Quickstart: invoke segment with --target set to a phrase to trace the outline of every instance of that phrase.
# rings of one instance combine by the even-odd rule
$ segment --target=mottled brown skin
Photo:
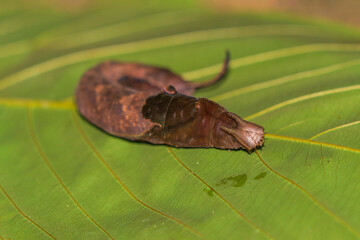
[[[166,69],[148,66],[135,63],[104,62],[86,72],[82,78],[76,90],[76,101],[80,114],[100,128],[113,135],[136,141],[145,141],[156,144],[165,144],[178,147],[212,147],[224,149],[237,149],[242,148],[248,151],[261,147],[264,141],[264,129],[260,126],[242,119],[233,113],[229,113],[226,109],[214,102],[204,98],[196,98],[191,96],[196,89],[211,85],[217,82],[226,74],[229,60],[228,53],[222,71],[214,78],[208,82],[198,83],[188,82]]]

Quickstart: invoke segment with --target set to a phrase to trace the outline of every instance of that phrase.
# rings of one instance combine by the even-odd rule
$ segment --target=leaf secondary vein
[[[178,12],[171,11],[173,12],[164,12],[150,15],[139,18],[119,22],[105,26],[66,35],[62,34],[59,42],[59,37],[55,36],[46,37],[48,31],[44,31],[41,36],[35,39],[36,43],[40,45],[56,42],[56,49],[57,49],[81,46],[103,40],[114,38],[114,37],[126,35],[129,29],[137,29],[129,32],[138,32],[141,25],[140,30],[148,30],[148,23],[154,21],[153,27],[166,26],[179,23],[185,23],[193,20],[192,18],[180,19],[181,14]],[[3,58],[32,51],[31,45],[35,40],[28,39],[24,39],[13,43],[0,45],[0,58]],[[165,17],[168,21],[164,21],[158,22]],[[123,31],[119,31],[119,27],[123,27]],[[131,24],[137,27],[129,27],[129,24]],[[53,28],[49,31],[53,33]],[[184,20],[181,22],[178,20]]]
[[[2,20],[0,27],[0,36],[2,37],[7,34],[15,32],[27,27],[29,26],[26,26],[34,23],[33,21],[29,21],[29,19],[21,19],[22,15],[18,14],[20,15],[15,15],[15,16],[9,19]]]
[[[0,48],[0,59],[20,54],[23,54],[31,51],[31,43],[25,40],[19,40],[19,41],[8,43],[10,44],[1,45]]]
[[[18,107],[29,108],[37,108],[58,109],[66,109],[70,110],[75,108],[75,107],[71,99],[69,100],[55,101],[45,100],[25,99],[12,99],[0,98],[0,106]]]
[[[195,18],[191,16],[184,18],[184,13],[177,11],[173,11],[169,12],[164,12],[153,14],[134,19],[123,21],[108,25],[97,28],[75,33],[68,35],[59,37],[61,38],[56,43],[56,49],[75,47],[82,46],[93,43],[100,42],[100,41],[122,36],[132,33],[140,32],[143,30],[147,30],[154,29],[166,26],[185,23],[194,21]],[[55,39],[52,39],[47,41],[50,42]]]
[[[263,159],[257,150],[255,150],[255,152],[261,162],[272,172],[281,178],[294,186],[307,196],[310,199],[318,206],[324,211],[347,229],[352,233],[358,237],[360,237],[360,233],[358,232],[346,222],[334,213],[318,200],[313,196],[306,190],[301,186],[292,180],[288,178],[276,171],[267,164]]]
[[[84,215],[94,224],[104,233],[111,239],[114,239],[106,230],[89,215],[72,194],[55,170],[49,161],[41,147],[36,136],[33,122],[32,118],[33,118],[30,108],[27,108],[27,121],[31,137],[32,140],[38,152],[45,164],[53,175],[57,180],[62,187],[66,192],[71,199]]]
[[[246,93],[274,86],[288,82],[308,77],[324,74],[343,69],[345,67],[349,67],[354,66],[360,63],[360,58],[355,60],[348,61],[336,64],[321,68],[297,73],[285,76],[264,82],[252,85],[232,91],[221,94],[211,98],[214,101],[220,101],[238,95],[242,93]],[[72,109],[76,106],[72,103],[72,98],[70,97],[60,101],[41,100],[25,99],[10,99],[0,98],[0,105],[11,106],[16,106],[23,107],[25,106],[43,108],[66,109]],[[257,116],[251,115],[246,118],[252,118]],[[310,95],[300,96],[303,98]],[[328,91],[337,91],[335,89]],[[204,72],[200,74],[206,74]],[[253,56],[257,59],[257,57]],[[360,44],[359,49],[360,51]],[[218,67],[218,65],[215,66]]]
[[[256,225],[249,219],[243,214],[238,210],[228,201],[221,195],[212,187],[201,178],[185,165],[173,151],[170,147],[166,147],[168,148],[168,151],[178,163],[194,176],[201,182],[206,186],[212,191],[221,199],[238,215],[242,218],[252,227],[259,231],[263,234],[268,238],[271,239],[275,239],[269,235],[270,234],[264,231],[264,230],[260,228]]]
[[[287,83],[306,78],[328,74],[348,67],[352,67],[360,64],[360,59],[353,60],[347,61],[316,69],[310,70],[288,75],[271,80],[266,81],[248,86],[237,89],[215,96],[211,98],[214,101],[220,101],[228,99],[242,94],[260,90],[276,86]]]
[[[317,92],[311,94],[305,95],[295,98],[288,100],[282,102],[262,110],[256,113],[246,117],[247,120],[255,118],[264,115],[268,113],[287,106],[296,103],[310,99],[325,96],[332,94],[341,93],[349,91],[359,90],[360,89],[360,85],[352,85],[346,87],[338,88]]]
[[[0,184],[0,189],[16,210],[26,219],[49,237],[55,240],[55,237],[52,235],[46,230],[33,220],[21,210],[10,196]]]
[[[123,182],[120,178],[106,161],[100,154],[86,134],[82,127],[81,126],[79,121],[77,118],[75,111],[73,111],[73,118],[74,124],[78,130],[81,136],[92,151],[94,153],[104,166],[116,180],[131,197],[137,202],[146,208],[162,216],[163,217],[170,219],[174,221],[183,227],[190,231],[198,237],[201,238],[202,234],[176,218],[166,214],[152,207],[141,200],[133,193],[130,190]]]
[[[301,34],[305,33],[304,29],[308,29],[298,25],[258,25],[260,26],[244,27],[220,28],[221,29],[202,30],[156,38],[102,47],[86,50],[76,52],[65,55],[34,65],[4,78],[0,82],[0,92],[6,88],[30,78],[59,68],[88,60],[95,59],[117,55],[132,53],[149,50],[160,49],[165,47],[176,46],[199,42],[224,39],[228,39],[246,36],[269,35],[279,34],[278,35]]]
[[[317,43],[313,44],[308,44],[297,46],[274,50],[260,53],[252,55],[231,60],[230,65],[230,69],[238,68],[244,66],[263,62],[275,59],[297,55],[316,52],[329,51],[335,52],[340,51],[352,52],[355,51],[360,51],[360,44],[353,44],[331,43]],[[184,78],[192,80],[218,73],[222,66],[222,62],[211,66],[191,71],[183,74]]]
[[[59,102],[55,101],[36,101],[25,99],[0,99],[0,105],[10,106],[29,107],[40,107],[38,106],[57,109],[75,110],[75,107],[72,102],[68,100]],[[288,105],[313,98],[348,91],[356,90],[360,89],[360,85],[354,85],[348,87],[340,88],[324,91],[318,92],[311,94],[288,100],[273,106],[265,109],[259,112],[246,117],[247,120],[257,117],[269,112]],[[279,138],[296,141],[300,141],[307,142],[313,144],[322,144],[326,146],[330,146],[341,149],[345,150],[358,152],[360,150],[338,145],[302,139],[271,134],[267,133],[267,137]]]
[[[360,121],[355,121],[350,123],[349,123],[334,127],[335,128],[331,128],[323,131],[309,138],[309,140],[311,140],[320,136],[324,134],[326,134],[333,131],[344,128],[355,125],[360,123]]]

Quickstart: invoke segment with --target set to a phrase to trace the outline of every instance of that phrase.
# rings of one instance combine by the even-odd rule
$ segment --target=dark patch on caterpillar
[[[236,149],[243,148],[249,152],[262,146],[264,141],[264,128],[253,123],[244,120],[235,114],[228,112],[225,108],[214,102],[205,98],[196,98],[192,96],[195,90],[215,84],[226,75],[229,61],[228,51],[221,72],[211,80],[204,82],[188,82],[167,69],[134,63],[108,61],[101,63],[85,72],[76,90],[76,104],[81,115],[95,125],[112,135],[135,141],[144,141],[156,144],[165,144],[177,147],[203,147],[208,148],[213,147],[223,149]]]

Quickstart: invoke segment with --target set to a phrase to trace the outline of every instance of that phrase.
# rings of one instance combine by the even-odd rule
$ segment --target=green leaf
[[[0,13],[0,164],[0,239],[269,239],[356,239],[360,237],[360,187],[359,183],[360,151],[360,31],[339,25],[270,14],[217,14],[176,4],[147,8],[141,5],[128,6],[105,4],[103,6],[66,14],[62,11],[10,6]],[[251,154],[241,151],[230,151],[214,149],[186,149],[132,142],[110,136],[87,122],[78,115],[72,99],[78,80],[85,71],[96,63],[108,59],[135,61],[164,66],[182,74],[189,81],[202,81],[219,72],[226,48],[231,52],[231,70],[226,80],[216,86],[196,92],[196,96],[209,98],[241,116],[265,127],[266,137],[264,148]]]

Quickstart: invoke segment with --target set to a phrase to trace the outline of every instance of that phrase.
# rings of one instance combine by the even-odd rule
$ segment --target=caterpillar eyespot
[[[229,53],[227,52],[221,72],[212,79],[206,82],[187,82],[177,75],[166,69],[134,63],[108,61],[101,63],[85,72],[79,83],[75,93],[77,107],[81,115],[96,126],[113,135],[135,141],[144,141],[156,144],[165,144],[177,147],[203,147],[208,148],[213,147],[223,149],[243,149],[251,151],[262,146],[264,141],[264,128],[258,125],[244,120],[235,114],[228,112],[225,108],[214,102],[205,98],[196,98],[192,96],[196,89],[207,87],[219,81],[226,75],[229,61]]]

